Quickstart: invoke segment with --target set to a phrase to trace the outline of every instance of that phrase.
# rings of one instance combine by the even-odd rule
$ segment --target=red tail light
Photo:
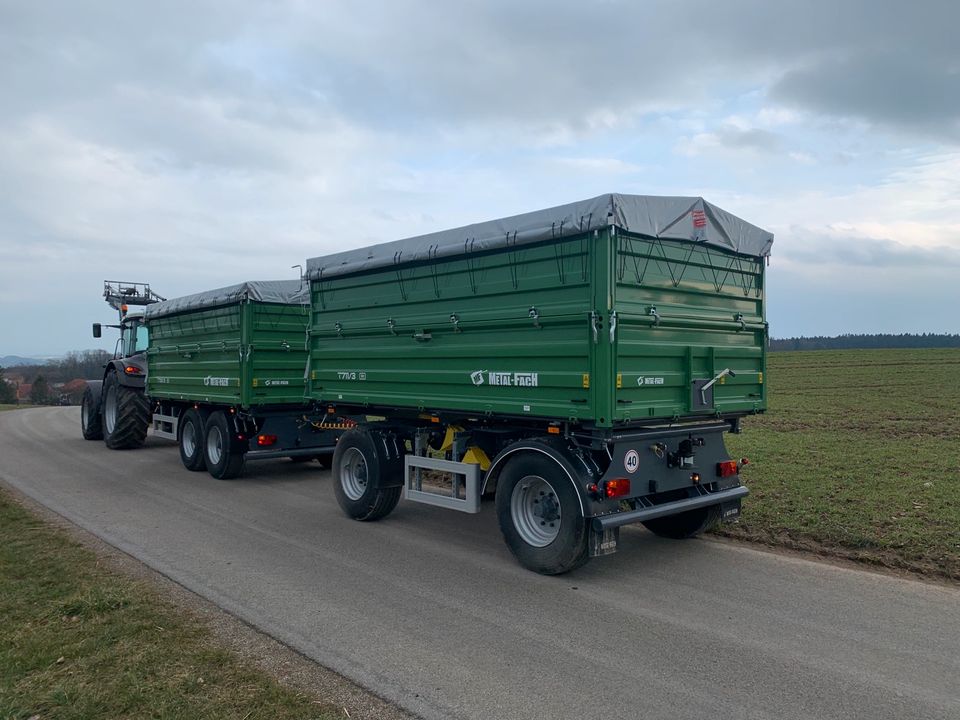
[[[729,477],[738,474],[738,463],[734,459],[717,463],[717,475],[722,478]]]
[[[630,480],[626,478],[620,478],[605,481],[602,485],[604,496],[609,499],[611,498],[624,497],[630,495]]]
[[[141,369],[135,366],[132,365],[124,367],[124,373],[127,375],[141,375],[142,373]]]
[[[257,445],[261,447],[266,447],[274,445],[278,439],[276,435],[262,434],[257,436]]]

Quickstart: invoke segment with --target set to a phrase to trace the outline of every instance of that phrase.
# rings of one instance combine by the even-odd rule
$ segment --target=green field
[[[154,589],[104,569],[92,553],[17,506],[0,490],[0,718],[21,719],[161,718],[328,719],[342,716],[338,708],[318,705],[313,699],[283,687],[259,671],[218,647],[200,621],[161,600]]]
[[[960,580],[960,349],[933,350],[861,350],[770,353],[768,367],[769,413],[744,420],[744,434],[730,437],[728,445],[732,455],[751,459],[742,476],[753,493],[745,500],[741,523],[720,530],[728,536],[841,556]]]

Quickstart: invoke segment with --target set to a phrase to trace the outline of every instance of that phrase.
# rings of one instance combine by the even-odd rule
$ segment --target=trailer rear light
[[[274,445],[277,442],[278,438],[276,435],[268,434],[260,434],[257,438],[257,445],[261,447],[266,447]]]
[[[738,463],[734,460],[728,460],[728,461],[717,462],[717,476],[723,478],[732,476],[738,474]]]
[[[694,484],[699,484],[701,479],[701,477],[699,473],[695,472],[691,474],[691,482]]]
[[[548,426],[547,430],[548,434],[560,434],[560,428],[557,426]]]
[[[626,478],[619,478],[602,482],[603,494],[608,499],[626,496],[630,494],[630,480]]]
[[[127,375],[141,375],[143,374],[140,368],[131,365],[124,367],[124,373]]]

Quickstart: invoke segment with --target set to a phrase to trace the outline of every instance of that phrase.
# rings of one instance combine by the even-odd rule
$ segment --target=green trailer
[[[620,525],[641,522],[660,535],[689,538],[720,521],[737,518],[746,488],[739,483],[740,461],[728,457],[722,433],[739,431],[741,417],[766,410],[764,270],[773,236],[698,198],[604,195],[587,201],[308,260],[311,300],[306,396],[332,412],[361,413],[374,418],[343,436],[334,457],[335,491],[346,514],[365,521],[388,514],[401,498],[477,513],[484,495],[494,494],[501,527],[509,548],[523,565],[540,572],[558,574],[616,548]]]
[[[265,281],[244,283],[152,304],[146,308],[145,319],[148,331],[146,395],[154,407],[152,420],[154,434],[178,441],[182,461],[189,470],[207,469],[214,477],[225,478],[238,475],[245,460],[287,457],[297,460],[329,459],[344,424],[325,414],[315,414],[304,400],[304,369],[307,357],[306,334],[309,317],[308,290],[300,281]]]

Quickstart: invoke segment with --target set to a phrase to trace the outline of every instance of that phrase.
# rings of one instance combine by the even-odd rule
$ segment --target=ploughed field
[[[872,563],[960,579],[960,349],[788,351],[768,354],[769,410],[766,415],[744,419],[742,436],[727,436],[730,454],[751,459],[742,476],[752,492],[745,501],[741,523],[720,529],[724,535],[848,557]]]

